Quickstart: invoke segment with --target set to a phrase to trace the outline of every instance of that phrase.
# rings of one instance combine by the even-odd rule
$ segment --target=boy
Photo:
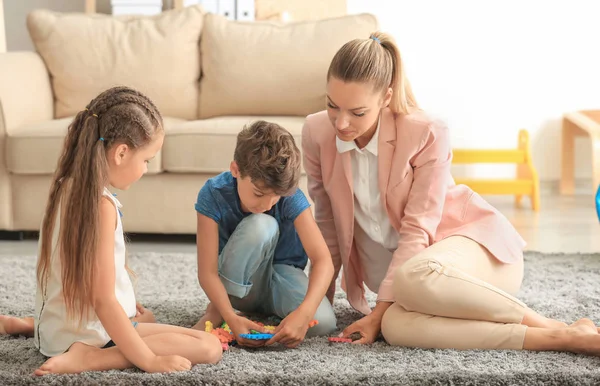
[[[210,320],[215,326],[226,320],[239,344],[256,347],[277,342],[291,348],[301,343],[305,336],[327,335],[336,329],[336,319],[331,305],[325,295],[333,276],[333,268],[331,256],[312,214],[308,201],[298,186],[301,169],[301,157],[292,135],[277,124],[259,121],[246,127],[238,134],[236,147],[229,171],[208,180],[199,192],[196,204],[197,224],[198,278],[210,301],[205,314],[193,328],[204,330],[205,322]],[[234,309],[244,312],[278,316],[283,319],[269,341],[259,341],[240,338],[240,334],[249,333],[251,329],[264,331],[259,325],[235,313]],[[311,262],[310,280],[303,271],[309,258]],[[308,330],[308,323],[315,318],[320,323]]]

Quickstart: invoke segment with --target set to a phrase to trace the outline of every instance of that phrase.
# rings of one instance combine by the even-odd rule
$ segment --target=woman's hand
[[[381,322],[384,314],[393,303],[384,301],[379,301],[371,313],[346,328],[339,336],[340,337],[347,338],[354,333],[358,333],[361,335],[361,339],[352,342],[358,344],[370,344],[374,342],[381,330]]]
[[[374,342],[378,335],[380,331],[381,327],[381,319],[376,316],[377,315],[370,314],[357,321],[353,323],[349,326],[341,333],[339,337],[346,338],[353,334],[358,333],[360,334],[361,338],[353,342],[355,344],[370,344]]]

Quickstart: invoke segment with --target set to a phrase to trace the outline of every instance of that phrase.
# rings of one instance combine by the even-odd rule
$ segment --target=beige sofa
[[[27,25],[37,52],[12,52],[0,54],[0,231],[37,231],[42,218],[51,176],[55,168],[67,127],[74,115],[101,91],[109,87],[122,84],[138,88],[153,99],[164,116],[166,137],[162,151],[149,166],[149,173],[127,191],[116,192],[123,205],[125,231],[139,233],[195,233],[194,203],[198,192],[207,179],[229,168],[237,132],[248,122],[260,118],[277,122],[292,132],[300,145],[300,135],[303,119],[307,114],[321,110],[325,105],[325,78],[328,65],[335,52],[344,42],[357,37],[366,37],[378,27],[376,17],[366,14],[281,25],[264,22],[246,23],[229,21],[221,17],[205,13],[198,5],[149,17],[114,17],[107,15],[61,14],[38,9],[28,16]],[[306,187],[304,175],[300,187]]]

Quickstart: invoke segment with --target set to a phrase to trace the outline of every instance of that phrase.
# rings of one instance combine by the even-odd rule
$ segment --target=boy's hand
[[[273,338],[267,341],[265,345],[270,345],[276,342],[278,342],[289,348],[295,348],[303,341],[309,327],[308,325],[312,317],[298,309],[288,315],[275,329]]]
[[[235,337],[236,342],[242,346],[255,347],[260,347],[265,345],[265,340],[254,340],[250,339],[240,338],[239,334],[248,334],[252,332],[249,330],[254,330],[258,331],[262,333],[265,332],[263,327],[256,323],[242,316],[236,315],[227,322],[228,325]]]

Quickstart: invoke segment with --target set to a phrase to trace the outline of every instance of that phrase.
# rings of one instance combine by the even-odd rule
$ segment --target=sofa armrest
[[[9,52],[0,54],[0,102],[1,114],[0,127],[9,132],[13,129],[25,125],[53,119],[53,96],[48,71],[41,57],[36,52]]]
[[[53,119],[53,98],[48,71],[41,57],[36,52],[9,52],[0,54],[0,230],[13,230],[11,190],[9,174],[6,168],[6,137],[10,131],[24,125]]]

